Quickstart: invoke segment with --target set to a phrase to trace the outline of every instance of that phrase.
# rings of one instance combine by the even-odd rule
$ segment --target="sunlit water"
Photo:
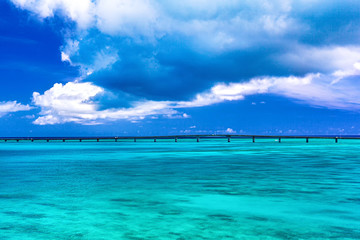
[[[272,140],[262,140],[252,144],[250,139],[233,140],[228,144],[225,139],[211,139],[198,143],[193,140],[179,140],[178,144],[171,140],[154,142],[150,141],[126,142],[38,142],[18,143],[14,142],[0,143],[0,239],[9,240],[73,239],[77,240],[148,239],[267,239],[360,239],[360,140],[341,140],[336,144],[331,140],[311,140],[306,144],[304,139],[294,140],[283,139],[282,144]]]

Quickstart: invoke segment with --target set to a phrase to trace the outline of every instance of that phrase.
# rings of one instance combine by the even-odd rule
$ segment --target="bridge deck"
[[[76,141],[91,140],[95,141],[106,140],[116,141],[121,140],[131,140],[152,139],[156,142],[157,139],[174,139],[176,143],[178,139],[196,139],[199,143],[200,139],[204,139],[225,138],[229,143],[231,138],[248,138],[255,142],[255,139],[278,139],[279,143],[283,139],[306,139],[306,143],[311,139],[335,139],[335,142],[338,142],[338,139],[360,139],[360,136],[303,136],[269,135],[229,135],[223,134],[225,135],[180,135],[158,136],[115,136],[105,137],[107,136],[97,137],[0,137],[0,141],[18,141],[55,141]]]

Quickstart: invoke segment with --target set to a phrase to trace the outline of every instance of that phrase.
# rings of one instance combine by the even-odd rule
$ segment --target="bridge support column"
[[[278,142],[281,143],[281,138],[279,136]]]
[[[338,138],[336,136],[335,140],[335,143],[338,143]]]
[[[231,140],[229,136],[228,138],[228,142],[232,141]]]
[[[306,138],[306,143],[309,143],[309,138]]]
[[[178,138],[176,136],[175,138],[175,142],[178,142]]]
[[[198,136],[197,138],[197,142],[200,142],[200,140]]]
[[[255,143],[255,136],[252,137],[252,142]]]

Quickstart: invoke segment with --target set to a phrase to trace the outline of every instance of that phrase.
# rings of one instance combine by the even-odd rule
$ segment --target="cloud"
[[[161,16],[156,7],[156,2],[148,0],[131,0],[133,1],[123,0],[114,1],[112,0],[100,0],[95,3],[95,12],[97,20],[96,27],[102,32],[106,34],[115,35],[130,36],[134,37],[141,35],[152,38],[155,35],[159,28],[157,19]]]
[[[360,71],[357,67],[356,63],[351,71],[337,71],[331,74],[308,74],[303,77],[290,76],[288,77],[272,77],[252,78],[249,82],[220,84],[215,85],[210,91],[206,93],[198,94],[194,100],[190,102],[182,102],[183,106],[189,107],[209,105],[225,101],[242,100],[246,95],[263,94],[272,94],[287,97],[312,106],[322,107],[336,109],[343,109],[355,111],[360,111],[360,101],[358,97],[360,94],[360,88],[357,84],[360,78]]]
[[[184,1],[176,3],[152,0],[99,0],[95,1],[87,0],[80,0],[76,1],[66,0],[54,0],[50,1],[42,0],[10,0],[18,7],[31,11],[41,18],[52,18],[56,14],[76,23],[79,29],[84,29],[97,28],[102,32],[109,35],[115,35],[136,37],[143,36],[153,39],[171,33],[198,34],[191,29],[185,30],[189,26],[188,22],[196,25],[196,22],[205,27],[212,23],[219,22],[218,28],[223,27],[232,21],[236,24],[236,19],[245,19],[243,26],[246,27],[253,22],[260,24],[261,28],[267,31],[278,33],[282,29],[286,28],[288,24],[285,20],[286,15],[291,11],[291,6],[290,1],[265,1],[261,0],[253,1],[221,1],[217,0],[207,1]],[[262,19],[258,22],[257,23],[257,19]],[[253,19],[248,22],[247,19]],[[228,28],[223,29],[225,32]]]
[[[145,100],[132,102],[130,107],[126,108],[112,108],[100,110],[99,106],[99,102],[94,101],[95,98],[99,99],[108,93],[103,89],[89,82],[72,82],[64,85],[60,84],[56,84],[42,95],[36,92],[33,95],[33,103],[41,108],[41,117],[37,118],[33,123],[42,125],[49,124],[55,124],[69,122],[74,122],[82,124],[99,124],[109,121],[121,119],[126,119],[132,121],[160,115],[167,118],[189,118],[190,116],[182,111],[188,108],[201,107],[229,101],[241,100],[250,95],[261,94],[273,94],[287,97],[313,106],[356,111],[360,111],[360,101],[358,97],[360,94],[360,87],[354,87],[360,76],[357,62],[352,71],[347,73],[343,72],[340,79],[337,73],[328,75],[320,74],[309,74],[303,77],[290,76],[288,77],[270,77],[254,78],[247,82],[223,83],[217,84],[207,91],[197,94],[191,101],[159,101]]]
[[[233,134],[237,132],[230,128],[227,128],[225,132],[228,133]]]
[[[33,108],[28,105],[24,105],[20,103],[17,103],[17,101],[10,101],[4,102],[0,102],[0,117],[2,117],[7,114],[13,112],[23,111],[27,111],[32,109]]]
[[[105,36],[110,37],[115,40],[123,37],[132,39],[137,44],[144,42],[151,42],[155,46],[161,39],[168,38],[185,40],[190,47],[199,51],[220,52],[239,49],[246,49],[269,44],[283,46],[284,42],[290,44],[298,43],[304,40],[308,45],[309,39],[314,32],[322,36],[328,36],[328,45],[337,45],[330,40],[335,38],[339,41],[337,33],[341,31],[343,39],[348,39],[347,35],[359,34],[359,28],[356,24],[360,18],[355,10],[360,4],[350,0],[342,1],[340,5],[337,1],[328,1],[325,7],[320,1],[312,1],[304,0],[300,1],[280,0],[271,1],[265,0],[243,1],[239,0],[225,1],[216,0],[208,1],[187,1],[175,2],[152,0],[80,0],[76,1],[68,0],[10,0],[18,7],[32,12],[40,18],[52,18],[56,15],[61,16],[64,20],[76,23],[76,29],[67,29],[65,48],[72,42],[85,42],[93,40],[92,34],[87,34],[94,30]],[[65,53],[70,56],[75,55],[76,49],[73,48],[73,54]],[[330,30],[328,26],[333,26]]]
[[[56,13],[60,12],[64,16],[69,19],[76,22],[80,28],[86,28],[90,26],[95,21],[93,13],[94,7],[94,3],[90,0],[78,0],[74,1],[70,0],[50,0],[52,1],[44,0],[11,0],[15,5],[19,7],[33,12],[42,18],[46,18],[53,17]]]
[[[297,66],[298,68],[310,70],[314,71],[331,72],[335,69],[349,70],[353,70],[353,64],[360,61],[360,46],[330,46],[318,47],[302,45],[296,45],[291,52],[288,52],[277,57],[276,56],[276,60],[286,66]]]
[[[359,110],[358,88],[360,53],[359,37],[360,33],[360,16],[356,10],[360,8],[360,3],[352,0],[323,2],[318,0],[269,0],[196,1],[186,0],[178,2],[150,0],[52,0],[10,0],[19,8],[30,11],[41,19],[59,17],[64,20],[64,45],[60,47],[62,61],[79,68],[79,76],[77,81],[64,84],[56,84],[43,94],[33,93],[33,103],[41,108],[40,117],[35,120],[35,124],[54,124],[68,122],[76,122],[82,124],[96,124],[119,119],[135,120],[160,115],[170,118],[189,117],[183,110],[187,108],[207,106],[227,101],[236,101],[255,94],[269,94],[283,96],[305,104],[320,107],[353,110]]]
[[[33,103],[37,106],[41,108],[40,117],[35,120],[34,124],[42,125],[51,124],[59,124],[69,122],[73,122],[81,124],[97,124],[112,120],[125,119],[131,120],[142,119],[147,116],[155,115],[176,116],[188,117],[188,115],[181,115],[176,111],[169,108],[168,102],[158,102],[152,101],[134,102],[131,108],[121,108],[101,110],[99,108],[99,103],[93,100],[96,97],[107,94],[104,89],[88,82],[71,82],[64,85],[60,84],[56,84],[42,95],[36,92],[33,93]]]

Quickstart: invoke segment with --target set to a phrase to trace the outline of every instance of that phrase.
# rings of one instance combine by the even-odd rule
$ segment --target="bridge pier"
[[[306,138],[306,143],[309,143],[309,138]]]
[[[335,143],[338,143],[338,138],[336,136],[335,140]]]
[[[197,142],[201,141],[200,140],[198,136],[197,138]]]
[[[178,142],[178,138],[176,136],[175,138],[175,142]]]
[[[255,136],[252,137],[252,142],[255,143]]]
[[[279,137],[278,142],[281,143],[281,137]]]

